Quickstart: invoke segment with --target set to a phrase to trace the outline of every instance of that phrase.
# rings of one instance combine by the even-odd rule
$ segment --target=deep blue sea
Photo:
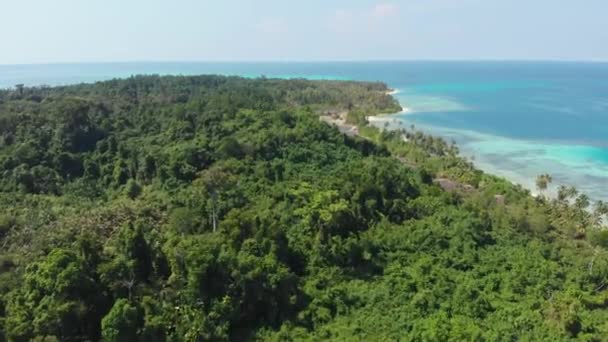
[[[302,77],[317,79],[345,79],[383,81],[399,92],[395,95],[407,110],[392,117],[390,123],[397,119],[431,133],[456,141],[465,157],[473,157],[478,168],[505,177],[533,190],[536,175],[547,172],[553,175],[554,185],[563,184],[574,185],[595,199],[608,199],[608,63],[538,62],[334,62],[328,63],[127,63],[26,65],[0,66],[0,88],[9,87],[21,83],[28,85],[54,85],[96,81],[139,74],[225,74],[255,77],[262,75],[281,78]]]

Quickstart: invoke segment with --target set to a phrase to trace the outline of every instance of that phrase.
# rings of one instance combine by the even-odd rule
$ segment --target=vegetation
[[[546,190],[547,190],[549,184],[553,182],[551,175],[547,174],[542,174],[536,177],[536,186],[537,188],[541,194]]]
[[[526,190],[474,169],[471,163],[459,157],[457,147],[411,129],[388,132],[364,126],[366,115],[397,110],[399,106],[379,83],[257,79],[211,76],[189,77],[148,76],[83,85],[49,88],[20,88],[0,92],[0,315],[1,339],[16,341],[91,340],[126,341],[285,340],[403,340],[420,341],[569,340],[599,341],[608,339],[608,234],[603,225],[608,206],[602,202],[593,204],[573,188],[561,187],[557,199],[533,198]],[[324,111],[349,111],[348,121],[360,124],[360,137],[347,137],[317,118]],[[435,180],[448,179],[461,186],[444,192]]]

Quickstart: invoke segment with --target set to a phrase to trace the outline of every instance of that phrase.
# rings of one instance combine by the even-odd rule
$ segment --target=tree
[[[98,336],[99,332],[99,300],[102,294],[98,289],[90,270],[85,263],[75,252],[62,249],[54,249],[44,260],[28,266],[24,278],[24,285],[13,292],[7,307],[6,329],[9,337],[16,340],[31,339],[37,336],[54,336],[62,340],[69,340],[81,336]]]
[[[196,186],[203,191],[203,193],[209,198],[213,233],[217,230],[218,225],[219,213],[221,209],[221,197],[223,192],[233,186],[235,181],[235,177],[220,167],[214,166],[202,172],[199,177],[195,182]]]
[[[24,89],[24,84],[16,84],[15,87],[16,88],[18,93],[20,97],[23,95]]]
[[[101,322],[102,334],[104,341],[129,342],[138,340],[138,329],[143,325],[143,319],[139,308],[131,304],[127,299],[121,298],[116,301],[111,309]]]
[[[548,186],[552,181],[552,177],[548,174],[542,174],[536,177],[536,186],[542,196],[542,194],[548,187]]]
[[[140,185],[132,178],[127,181],[127,183],[125,187],[125,192],[130,199],[134,199],[138,197],[141,193],[142,189]]]
[[[603,222],[606,215],[608,215],[608,203],[605,202],[601,200],[598,200],[594,205],[594,216],[595,224],[600,226]]]
[[[243,153],[243,149],[240,143],[236,139],[232,138],[227,138],[222,141],[220,145],[219,150],[222,155],[227,158],[234,157],[232,158],[237,158],[241,157]]]
[[[578,191],[574,186],[571,186],[567,188],[566,193],[567,199],[573,198],[577,196],[579,192]]]
[[[139,224],[135,225],[129,224],[125,227],[123,227],[119,235],[119,241],[118,241],[120,253],[132,262],[134,275],[136,275],[136,279],[140,281],[148,281],[150,276],[152,273],[152,253],[149,245],[144,236],[143,227]]]
[[[590,204],[590,200],[588,196],[586,194],[582,194],[578,196],[575,201],[575,205],[578,209],[583,210],[587,209],[588,208]]]
[[[568,187],[564,185],[559,185],[557,192],[557,197],[558,201],[562,202],[562,203],[566,201],[568,198]]]
[[[200,228],[201,224],[200,219],[200,213],[190,208],[179,207],[173,210],[170,215],[168,220],[168,224],[171,230],[182,235],[200,233]]]

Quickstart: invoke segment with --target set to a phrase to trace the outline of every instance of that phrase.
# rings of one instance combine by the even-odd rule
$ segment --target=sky
[[[184,61],[315,61],[356,60],[583,60],[608,61],[608,0],[260,0],[0,0],[0,64],[58,63],[65,62]]]

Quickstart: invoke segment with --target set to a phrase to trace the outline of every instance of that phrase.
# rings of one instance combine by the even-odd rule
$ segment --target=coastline
[[[531,196],[536,197],[540,195],[535,183],[535,177],[544,171],[539,170],[538,174],[531,177],[517,173],[514,169],[502,168],[486,158],[477,151],[465,148],[469,144],[457,142],[457,145],[460,149],[459,156],[464,159],[471,161],[476,169],[490,176],[501,178],[516,186],[520,186],[529,191]],[[414,113],[411,109],[405,106],[399,99],[395,98],[399,103],[402,108],[402,111],[391,113],[385,113],[377,114],[366,117],[368,125],[381,130],[388,129],[397,129],[409,127],[412,123],[396,115],[405,115]],[[417,130],[427,135],[438,137],[447,140],[451,134],[445,134],[451,130],[446,130],[442,134],[432,127],[423,126],[416,124]],[[557,198],[557,189],[559,184],[557,182],[550,185],[543,193],[548,199]],[[399,91],[393,89],[386,94],[391,95],[399,93]],[[472,135],[477,132],[471,132]]]
[[[266,73],[265,71],[251,71],[251,66],[238,69],[230,73],[227,73],[225,67],[220,64],[216,66],[212,64],[190,64],[176,63],[170,64],[136,63],[130,66],[128,74],[124,74],[124,65],[120,68],[111,68],[113,65],[93,65],[96,67],[103,67],[108,69],[108,75],[112,75],[112,77],[127,77],[132,74],[152,72],[163,74],[170,73],[175,70],[182,72],[186,70],[185,74],[205,72],[206,73],[213,72],[218,69],[221,75],[222,69],[225,75],[235,74],[250,75],[256,75]],[[496,163],[495,158],[480,158],[480,153],[474,149],[465,149],[466,144],[462,144],[457,141],[457,146],[462,147],[460,155],[465,158],[475,157],[474,163],[476,167],[486,173],[507,179],[510,183],[522,185],[532,193],[536,192],[533,175],[521,175],[521,169],[513,166],[505,167],[506,162]],[[603,171],[601,168],[592,167],[595,178],[588,177],[589,172],[580,165],[565,165],[561,168],[559,164],[555,163],[550,165],[552,166],[540,171],[535,175],[545,172],[555,175],[568,167],[569,178],[561,177],[554,177],[554,182],[549,188],[556,188],[559,183],[576,185],[578,188],[591,195],[594,194],[593,198],[602,199],[608,195],[608,190],[602,188],[595,191],[584,184],[589,179],[596,184],[599,182],[600,178],[597,173]],[[398,112],[378,114],[368,117],[371,124],[375,124],[379,129],[387,121],[391,126],[391,122],[397,120],[405,123],[400,127],[409,127],[412,122],[406,116],[412,114],[419,114],[423,109],[417,101],[414,108],[408,107],[408,103],[403,103],[397,99],[405,97],[398,95],[403,92],[396,86],[400,83],[393,83],[394,87],[388,87],[384,93],[391,96],[397,100],[402,109]],[[70,78],[60,79],[61,81],[56,81],[58,76],[54,66],[51,71],[46,74],[39,75],[39,68],[33,69],[37,73],[29,74],[23,74],[29,77],[38,77],[31,79],[41,84],[45,83],[56,84],[56,82],[70,84],[81,82],[82,80],[78,77],[84,68],[75,68],[74,72],[78,69],[78,73],[67,73]],[[85,74],[87,82],[94,82],[102,80],[99,76],[95,68],[89,74]],[[422,130],[430,135],[444,138],[449,141],[449,135],[448,137],[434,130]],[[6,83],[12,85],[19,82],[34,82],[27,79],[23,80],[20,79]],[[570,171],[579,168],[583,174],[579,176]],[[289,70],[281,70],[281,75],[289,75]],[[346,127],[348,134],[353,134],[352,128]],[[359,77],[353,76],[348,79],[363,79],[366,77]],[[484,148],[483,154],[488,154],[488,148]],[[423,126],[419,124],[415,124],[417,129]],[[324,75],[320,70],[316,75]],[[315,79],[314,75],[305,77]],[[514,150],[509,153],[523,152]],[[190,69],[182,69],[188,65]],[[506,152],[501,152],[503,156],[507,154]],[[564,160],[571,157],[563,157]],[[386,76],[384,79],[389,80]],[[69,68],[72,70],[74,66]]]
[[[370,117],[387,115],[402,114],[412,113],[413,111],[412,109],[403,105],[398,99],[393,96],[402,92],[400,90],[396,88],[390,88],[384,93],[389,96],[390,96],[399,103],[400,107],[401,107],[401,111],[393,113],[390,113],[376,114]]]

